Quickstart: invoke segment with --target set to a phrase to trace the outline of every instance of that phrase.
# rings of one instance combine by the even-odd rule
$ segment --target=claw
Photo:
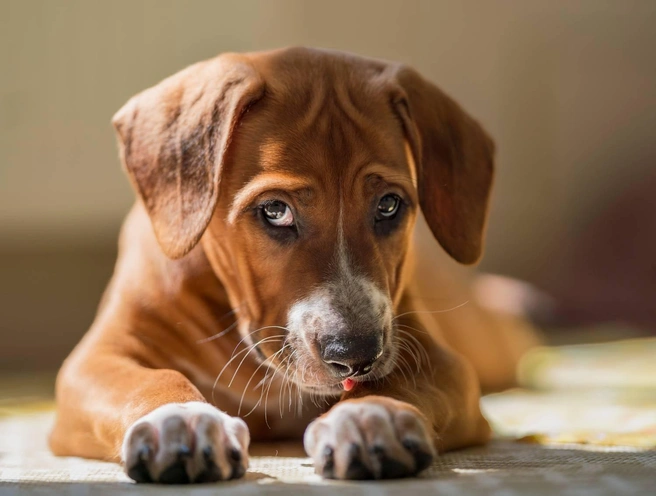
[[[430,466],[433,460],[433,454],[425,451],[420,448],[419,443],[414,440],[407,439],[402,442],[402,444],[413,456],[415,460],[416,470],[416,474],[424,470]]]
[[[152,478],[149,471],[147,464],[147,458],[142,458],[140,453],[140,457],[137,463],[131,467],[127,468],[127,475],[132,479],[139,483],[149,483],[153,482]]]
[[[324,460],[322,471],[322,475],[327,478],[331,479],[335,477],[334,472],[334,451],[332,447],[326,446],[323,451],[322,455]]]
[[[190,480],[185,467],[185,463],[180,459],[165,469],[159,477],[157,481],[164,484],[186,484],[190,482]]]
[[[241,462],[242,458],[242,454],[241,453],[238,449],[233,447],[229,451],[229,457],[232,461],[237,462]]]
[[[365,464],[362,459],[358,445],[352,443],[349,449],[349,458],[350,460],[346,471],[345,478],[352,480],[363,480],[372,479],[373,475],[370,470]]]
[[[191,456],[191,451],[189,447],[185,445],[183,445],[178,448],[177,453],[179,459],[186,458],[190,456]]]
[[[139,450],[138,455],[138,459],[143,462],[147,461],[150,457],[151,451],[151,449],[149,445],[143,445]]]

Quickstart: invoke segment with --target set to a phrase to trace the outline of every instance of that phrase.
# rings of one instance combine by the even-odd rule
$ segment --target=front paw
[[[250,438],[247,426],[243,420],[229,416],[209,404],[198,402],[165,404],[138,420],[130,427],[125,435],[122,448],[122,458],[127,475],[138,482],[152,482],[176,484],[196,482],[212,482],[242,477],[248,465],[248,447]]]
[[[337,404],[326,414],[312,422],[306,430],[304,438],[305,449],[314,462],[316,472],[324,477],[334,479],[374,479],[397,478],[412,476],[417,474],[429,466],[436,455],[426,422],[417,409],[409,404],[389,398],[373,396],[355,400],[348,400]]]

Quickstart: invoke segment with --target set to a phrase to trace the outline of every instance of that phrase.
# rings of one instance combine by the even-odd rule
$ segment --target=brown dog
[[[124,224],[116,270],[91,330],[65,362],[57,382],[58,417],[49,443],[56,454],[124,461],[128,475],[138,481],[191,482],[223,480],[242,476],[247,468],[249,439],[301,438],[320,475],[342,479],[403,477],[425,469],[438,451],[486,442],[490,430],[479,409],[480,382],[495,387],[511,381],[515,355],[502,342],[498,319],[472,301],[461,310],[443,313],[424,311],[412,276],[413,228],[420,208],[436,239],[454,259],[467,265],[477,261],[481,253],[493,167],[493,144],[481,127],[447,96],[408,67],[334,52],[296,48],[263,53],[228,54],[191,66],[131,99],[114,117],[123,162],[140,197]],[[437,246],[421,264],[425,279],[440,262]],[[443,280],[430,283],[448,289]]]

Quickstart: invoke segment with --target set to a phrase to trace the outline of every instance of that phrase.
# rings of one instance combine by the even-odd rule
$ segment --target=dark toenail
[[[405,448],[413,454],[415,460],[416,468],[416,473],[420,472],[427,468],[432,463],[433,459],[433,455],[421,449],[419,443],[413,440],[407,439],[402,442],[402,443]]]
[[[326,446],[323,451],[323,457],[327,459],[333,457],[334,451],[332,447],[328,446]]]
[[[241,464],[237,464],[232,467],[231,479],[237,479],[242,477],[245,473],[245,467]]]
[[[409,451],[413,452],[417,450],[418,448],[418,443],[414,440],[410,439],[406,439],[402,441],[402,445]]]
[[[384,456],[385,454],[385,450],[383,446],[381,445],[375,445],[370,448],[370,453],[378,457]]]
[[[189,447],[185,445],[182,445],[178,448],[177,453],[179,458],[183,458],[188,457],[192,454]]]
[[[355,444],[352,444],[349,449],[350,460],[347,468],[345,477],[348,479],[357,480],[371,479],[373,475],[361,459],[359,447]]]
[[[149,483],[153,482],[153,481],[147,466],[144,460],[141,460],[127,470],[127,475],[138,483]]]
[[[196,476],[194,482],[200,483],[215,482],[219,481],[223,479],[222,474],[220,468],[212,461],[208,461],[210,462],[206,462],[207,466],[201,473]]]
[[[324,463],[321,471],[321,475],[326,478],[331,479],[335,478],[334,469],[334,451],[332,447],[326,446],[323,450],[322,454],[324,461]]]
[[[189,477],[186,471],[185,464],[183,461],[177,461],[163,471],[158,480],[158,482],[166,484],[185,484],[190,482]]]
[[[381,459],[381,474],[382,478],[387,479],[392,479],[399,478],[407,476],[411,474],[411,470],[402,463],[387,456],[383,456]]]
[[[423,451],[419,450],[414,453],[416,464],[416,469],[417,473],[422,471],[430,466],[433,461],[433,455]]]
[[[325,467],[332,469],[334,465],[334,450],[331,446],[326,446],[323,451],[323,456],[325,463]]]
[[[240,462],[242,459],[242,455],[240,451],[236,448],[234,448],[234,447],[230,449],[229,454],[230,459],[235,462]]]

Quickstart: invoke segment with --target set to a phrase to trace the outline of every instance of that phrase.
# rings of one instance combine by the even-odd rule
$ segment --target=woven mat
[[[325,481],[317,477],[299,444],[252,445],[250,468],[244,480],[212,485],[166,487],[134,484],[122,472],[118,465],[73,458],[57,458],[50,454],[44,441],[53,419],[52,404],[48,397],[52,379],[33,376],[0,380],[0,495],[27,494],[115,495],[132,494],[202,495],[217,494],[333,494],[397,494],[402,491],[419,494],[543,495],[556,493],[582,495],[656,494],[656,360],[642,360],[640,368],[634,365],[656,344],[652,341],[621,344],[613,348],[573,347],[534,350],[526,359],[522,371],[525,386],[533,389],[520,389],[483,398],[483,408],[500,438],[488,446],[445,454],[419,478],[400,481],[344,483]],[[615,387],[601,389],[595,367],[613,362],[614,375],[605,379]],[[567,380],[558,387],[553,387],[554,378],[563,377],[562,370],[568,370]]]
[[[244,480],[216,485],[166,487],[134,484],[122,472],[118,465],[72,458],[56,458],[49,453],[43,440],[52,421],[52,412],[6,417],[0,421],[0,494],[86,494],[115,495],[133,494],[152,495],[179,495],[240,494],[332,494],[339,488],[339,494],[396,494],[400,491],[410,491],[414,494],[460,495],[465,494],[536,495],[560,493],[569,494],[650,494],[656,482],[656,451],[622,447],[581,449],[577,447],[556,448],[527,443],[498,440],[487,447],[465,450],[444,455],[420,478],[401,481],[344,483],[324,481],[315,475],[308,459],[303,454],[300,446],[292,444],[254,446],[254,452],[265,456],[253,456],[248,474]]]

